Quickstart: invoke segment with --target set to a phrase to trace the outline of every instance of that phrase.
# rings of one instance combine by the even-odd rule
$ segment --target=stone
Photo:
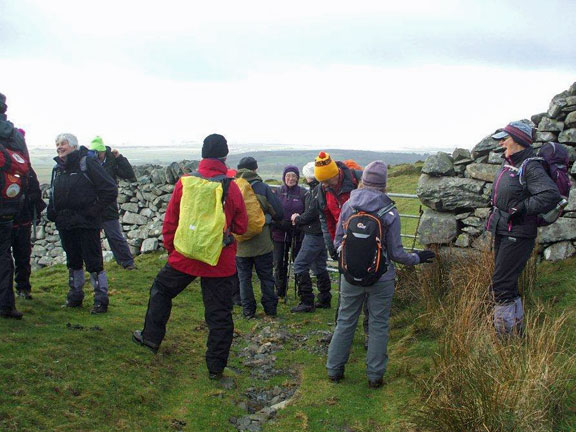
[[[462,231],[469,234],[474,237],[478,236],[479,235],[483,232],[483,229],[471,226],[466,226],[462,228]]]
[[[454,162],[455,163],[462,160],[471,160],[471,153],[469,150],[461,148],[457,148],[453,151],[452,156],[452,158]]]
[[[476,159],[482,156],[487,155],[492,151],[499,147],[498,141],[491,138],[491,135],[484,137],[481,142],[475,145],[471,153],[473,159]]]
[[[567,143],[576,144],[576,128],[569,128],[571,129],[567,129],[560,133],[559,137],[558,138],[558,142],[563,143]]]
[[[45,226],[39,225],[37,226],[36,227],[36,240],[43,240],[46,236]]]
[[[468,211],[467,212],[459,213],[455,215],[456,219],[459,220],[463,220],[471,216],[472,214],[472,212]]]
[[[538,130],[541,132],[559,132],[563,131],[564,127],[564,123],[561,121],[557,121],[550,118],[543,118],[538,125]]]
[[[534,137],[534,141],[544,142],[553,141],[555,142],[557,139],[557,134],[556,134],[552,132],[544,132],[536,130]]]
[[[576,254],[576,249],[569,240],[553,244],[546,248],[543,253],[545,260],[552,261],[557,261],[566,259]]]
[[[122,223],[132,225],[145,225],[148,223],[148,219],[145,217],[138,214],[133,213],[129,212],[127,212],[123,215],[122,219]]]
[[[575,128],[576,126],[576,111],[572,111],[574,112],[569,113],[566,118],[564,122],[565,126],[565,128]]]
[[[43,256],[38,260],[38,264],[42,266],[49,266],[54,264],[54,260],[51,257],[47,256]]]
[[[503,158],[503,151],[496,150],[489,153],[488,162],[490,164],[501,165],[504,159]]]
[[[572,95],[576,95],[576,82],[574,82],[570,87],[568,91],[569,94]]]
[[[571,240],[576,239],[576,219],[570,218],[560,217],[557,221],[550,225],[539,229],[539,242],[545,244],[554,243],[562,241]]]
[[[154,215],[154,212],[149,208],[145,208],[140,211],[140,215],[145,217],[149,219],[150,218]]]
[[[538,125],[542,119],[543,118],[548,116],[548,114],[546,113],[540,113],[531,116],[531,120],[533,124]]]
[[[454,176],[454,168],[453,161],[450,155],[441,151],[436,154],[428,157],[425,161],[422,170],[422,172],[432,176]]]
[[[485,251],[490,249],[492,242],[492,236],[490,232],[486,231],[485,231],[472,242],[472,248],[473,248],[480,251]]]
[[[448,211],[460,209],[473,209],[479,207],[486,207],[488,204],[488,199],[482,193],[484,188],[485,182],[473,179],[452,177],[434,177],[422,174],[419,180],[417,190],[417,194],[423,204],[437,211]]]
[[[465,173],[465,177],[489,182],[493,182],[497,174],[500,169],[500,166],[491,164],[480,164],[475,163],[467,165]]]
[[[434,211],[435,210],[426,209],[421,219],[418,231],[419,239],[420,243],[425,245],[434,244],[449,244],[456,238],[458,233],[457,226],[457,221],[454,215],[450,213],[442,213]]]
[[[109,251],[103,251],[103,258],[104,262],[110,262],[114,259],[114,255],[113,252],[108,250]]]
[[[483,221],[481,218],[473,216],[461,220],[464,225],[479,227],[483,226]]]
[[[135,203],[130,202],[121,205],[120,208],[126,212],[138,213],[139,211],[139,206]]]
[[[488,208],[476,208],[474,211],[474,216],[475,216],[483,220],[485,220],[488,216],[490,213],[491,208],[487,207]]]
[[[140,250],[142,254],[152,252],[158,249],[158,240],[154,238],[148,238],[143,241]]]
[[[474,162],[480,164],[484,163],[488,163],[488,155],[484,155],[475,159]]]
[[[465,233],[461,233],[458,237],[455,242],[455,246],[465,248],[470,247],[471,243],[471,236]]]

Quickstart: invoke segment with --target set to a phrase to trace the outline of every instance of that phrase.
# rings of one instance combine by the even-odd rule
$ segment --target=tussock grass
[[[420,291],[425,300],[429,325],[443,331],[432,377],[424,384],[424,404],[414,420],[418,425],[428,430],[439,431],[552,431],[557,429],[568,409],[569,396],[574,390],[573,373],[576,359],[568,350],[566,324],[569,315],[562,313],[553,318],[547,316],[544,306],[537,304],[528,306],[525,336],[521,338],[499,339],[493,328],[491,315],[492,309],[489,286],[492,269],[492,259],[489,252],[483,252],[475,259],[457,259],[448,264],[442,256],[437,263],[419,274],[421,280]],[[532,260],[521,280],[524,293],[534,289],[536,266]]]

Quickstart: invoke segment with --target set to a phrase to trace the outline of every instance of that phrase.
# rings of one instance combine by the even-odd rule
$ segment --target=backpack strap
[[[223,191],[221,202],[224,207],[226,200],[230,184],[232,179],[223,174],[212,177],[206,177],[201,174],[197,171],[190,173],[190,175],[193,176],[204,179],[204,180],[216,182],[221,182]]]
[[[520,184],[525,187],[525,185],[523,181],[524,176],[525,178],[524,172],[525,168],[528,164],[529,162],[534,161],[544,162],[544,158],[540,157],[532,157],[524,160],[521,165],[518,169],[518,176]]]
[[[386,214],[396,207],[394,202],[393,200],[390,204],[382,208],[377,212],[377,216],[381,219],[383,218],[385,214]]]

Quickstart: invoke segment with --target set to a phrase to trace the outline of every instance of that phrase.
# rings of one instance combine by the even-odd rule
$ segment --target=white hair
[[[75,135],[68,133],[62,133],[57,136],[55,140],[56,144],[66,141],[70,147],[77,148],[78,148],[78,141]]]
[[[314,168],[315,164],[314,162],[310,162],[303,166],[302,172],[303,176],[307,178],[315,178],[314,173]]]

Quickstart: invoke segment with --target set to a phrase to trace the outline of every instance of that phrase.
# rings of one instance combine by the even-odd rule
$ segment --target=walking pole
[[[290,267],[293,273],[294,270],[294,266],[293,266],[295,259],[295,255],[294,257],[295,252],[296,240],[296,229],[293,226],[292,229],[291,235],[292,233],[291,246]],[[295,299],[297,299],[298,295],[297,282],[295,274],[294,275],[294,289]],[[288,277],[290,274],[290,272],[288,272]]]
[[[287,295],[289,283],[290,271],[290,264],[289,255],[290,251],[289,251],[287,239],[288,231],[285,232],[283,247],[284,247],[283,256],[282,270],[286,269],[286,273],[282,272],[282,280],[284,284],[284,304],[287,304]]]

